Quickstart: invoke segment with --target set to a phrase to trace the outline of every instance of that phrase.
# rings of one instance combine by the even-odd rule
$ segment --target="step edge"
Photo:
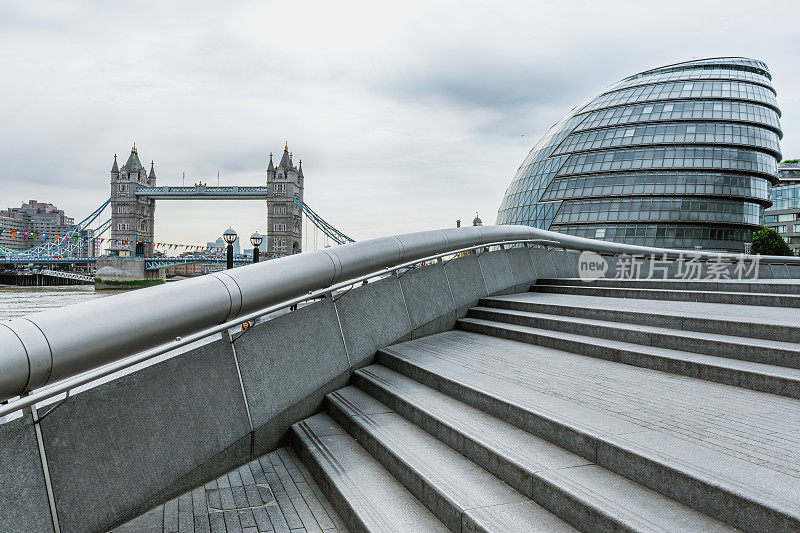
[[[545,313],[501,308],[496,307],[474,306],[470,310],[507,316],[519,316],[564,322],[572,321],[590,325],[625,330],[633,329],[645,333],[673,336],[680,336],[695,340],[708,340],[718,342],[722,342],[763,349],[772,348],[788,352],[795,353],[800,357],[800,345],[791,342],[729,335],[721,333],[712,333],[630,323],[619,321],[597,319]],[[769,346],[763,346],[759,343],[769,343]],[[625,326],[635,326],[630,328]]]
[[[624,352],[627,357],[638,360],[643,356],[668,362],[690,365],[701,370],[714,370],[735,373],[751,379],[763,379],[784,382],[788,385],[794,385],[799,388],[794,395],[777,392],[766,388],[756,388],[739,383],[734,383],[666,370],[620,360],[617,353],[615,357],[603,358],[593,354],[566,350],[541,345],[537,342],[517,341],[555,350],[578,355],[608,360],[619,363],[721,384],[792,398],[800,399],[800,375],[791,377],[769,372],[768,369],[758,370],[736,368],[720,363],[724,361],[741,361],[741,360],[664,348],[575,334],[542,329],[474,318],[462,318],[457,321],[456,325],[469,324],[516,332],[531,336],[580,344],[589,348],[593,347],[604,348],[613,352]],[[788,370],[800,370],[788,367],[784,367],[751,361],[742,361],[750,364]],[[705,362],[696,360],[697,357],[710,358],[714,360]],[[478,334],[488,334],[480,331],[471,331]],[[683,357],[679,354],[686,354],[693,357]],[[674,356],[663,352],[674,352]],[[626,345],[620,347],[611,344]]]

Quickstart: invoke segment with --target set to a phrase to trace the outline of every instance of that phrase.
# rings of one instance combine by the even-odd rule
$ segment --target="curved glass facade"
[[[777,164],[780,159],[780,113],[766,64],[745,58],[717,58],[687,62],[658,68],[623,79],[555,124],[529,153],[505,193],[497,218],[497,224],[523,224],[586,237],[666,248],[700,247],[715,250],[742,250],[762,221],[764,208],[770,206],[769,184],[777,182]]]

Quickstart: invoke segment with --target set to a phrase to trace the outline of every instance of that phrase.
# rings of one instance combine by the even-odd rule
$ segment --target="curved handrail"
[[[721,255],[735,257],[740,255],[643,247],[581,238],[529,227],[507,225],[445,229],[378,238],[296,255],[72,305],[0,322],[0,400],[4,400],[149,350],[156,350],[179,337],[211,334],[208,329],[220,330],[270,312],[268,308],[294,300],[302,301],[315,291],[330,291],[337,286],[426,259],[470,248],[534,240],[546,245],[609,254],[652,255],[671,257],[689,256],[707,259]],[[800,264],[798,257],[761,257],[766,262]]]
[[[185,337],[178,337],[174,340],[153,348],[61,381],[41,388],[16,400],[0,406],[0,418],[23,408],[70,391],[78,387],[179,348],[251,321],[306,301],[319,299],[321,297],[334,296],[335,291],[348,288],[372,278],[384,276],[420,264],[447,256],[455,256],[478,249],[486,249],[487,247],[520,244],[536,244],[544,246],[551,246],[558,243],[543,239],[527,239],[484,244],[433,255],[401,264],[345,281],[269,307],[236,318],[219,325],[197,332]]]

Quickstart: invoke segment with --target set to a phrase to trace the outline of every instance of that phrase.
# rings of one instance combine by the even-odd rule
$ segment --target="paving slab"
[[[348,531],[330,504],[315,485],[313,490],[299,468],[301,462],[293,450],[287,447],[279,449],[225,474],[216,480],[195,488],[150,510],[136,518],[114,529],[112,533],[132,533],[140,531],[150,533],[217,532],[224,533],[243,532],[261,533],[282,532],[344,532]],[[275,475],[274,465],[278,465],[281,475],[266,476],[264,465]]]

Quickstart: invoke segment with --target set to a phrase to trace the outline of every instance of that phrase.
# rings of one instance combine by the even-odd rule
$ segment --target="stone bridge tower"
[[[153,162],[148,174],[140,162],[135,142],[127,161],[120,170],[115,154],[111,175],[111,239],[114,240],[109,248],[113,255],[141,257],[151,257],[153,253],[154,220],[155,200],[144,198],[137,198],[135,194],[136,188],[140,186],[156,186],[156,179]]]
[[[293,201],[294,197],[303,202],[304,179],[301,160],[298,167],[293,166],[292,156],[289,152],[287,143],[278,166],[274,166],[271,153],[267,171],[267,183],[269,191],[269,196],[267,200],[267,211],[266,252],[270,254],[293,254],[302,252],[302,215],[300,207]]]

